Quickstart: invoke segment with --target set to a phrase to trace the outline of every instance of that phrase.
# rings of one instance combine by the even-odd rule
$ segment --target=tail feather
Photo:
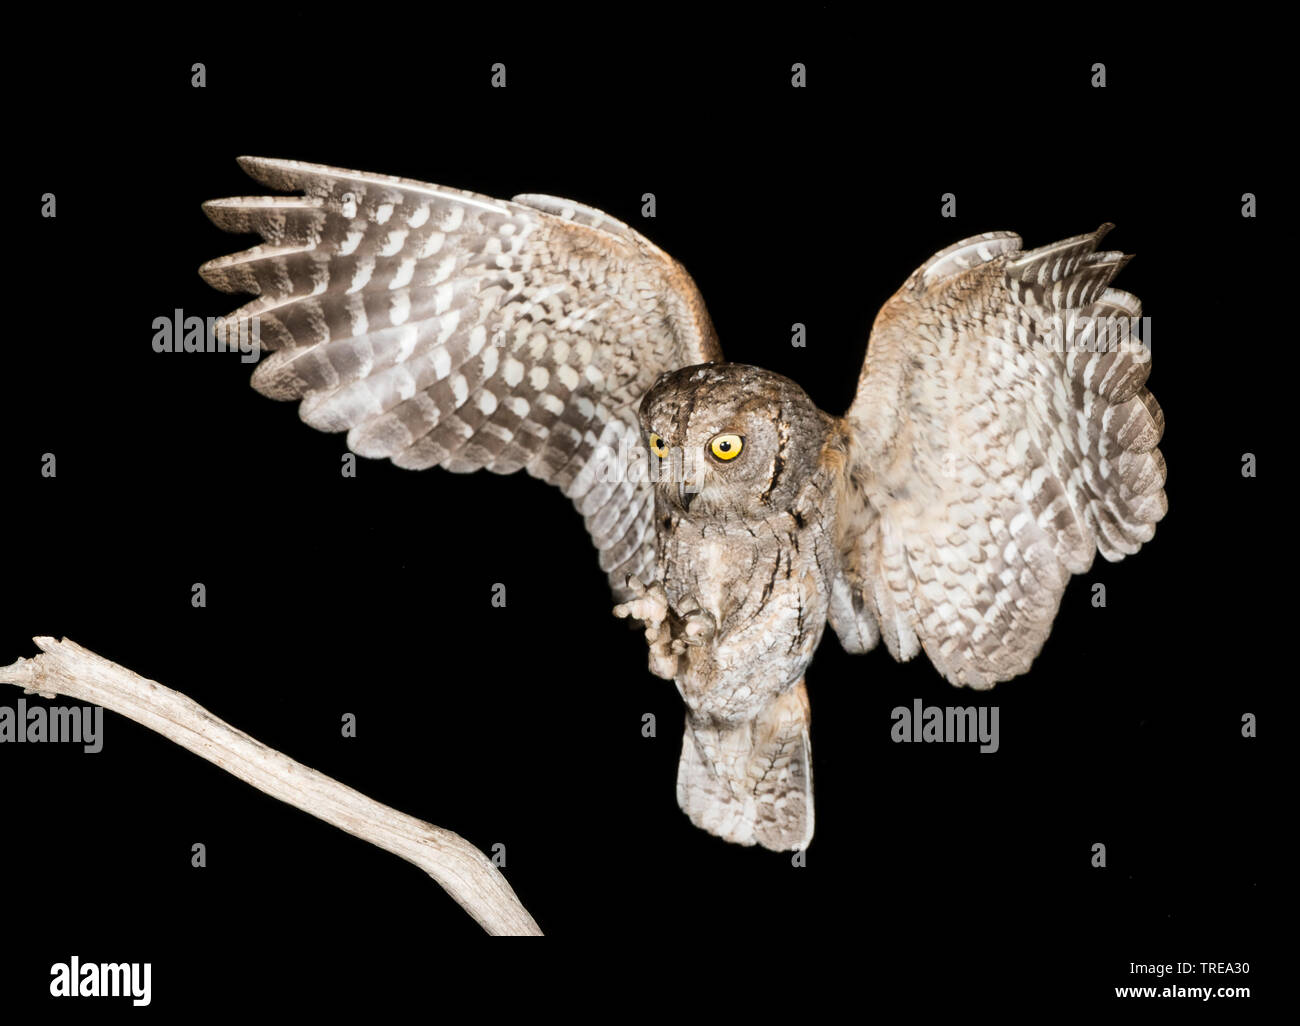
[[[809,707],[805,684],[802,679],[768,705],[755,720],[738,725],[713,723],[688,714],[676,792],[680,806],[695,825],[730,842],[782,851],[805,848],[811,840],[814,826]]]

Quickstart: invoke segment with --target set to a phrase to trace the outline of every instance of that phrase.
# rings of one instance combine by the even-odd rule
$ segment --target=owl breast
[[[659,526],[660,565],[665,567],[664,587],[674,611],[683,618],[696,609],[706,611],[716,623],[715,634],[704,644],[687,647],[675,681],[693,712],[726,723],[750,721],[778,693],[801,678],[825,628],[833,553],[830,535],[820,517],[800,525],[788,511],[742,523],[677,519],[661,511]]]

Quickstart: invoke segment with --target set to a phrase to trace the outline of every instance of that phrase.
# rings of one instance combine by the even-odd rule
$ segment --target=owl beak
[[[677,486],[679,504],[683,511],[688,511],[691,503],[698,496],[699,492],[697,488],[690,482],[679,480]]]

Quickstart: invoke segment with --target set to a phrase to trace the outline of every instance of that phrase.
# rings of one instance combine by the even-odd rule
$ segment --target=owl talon
[[[649,636],[651,631],[658,632],[668,616],[669,606],[667,595],[661,584],[656,583],[648,588],[634,575],[630,575],[626,583],[634,597],[628,601],[615,606],[613,611],[615,616],[622,618],[630,617],[646,624],[648,640],[655,640]]]
[[[681,615],[681,630],[679,635],[681,642],[685,645],[698,646],[703,645],[712,639],[716,632],[716,620],[710,613],[704,610],[696,609]]]

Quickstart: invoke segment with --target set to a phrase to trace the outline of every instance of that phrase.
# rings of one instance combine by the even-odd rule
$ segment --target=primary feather
[[[1129,257],[1096,248],[1110,226],[1022,254],[1018,236],[995,232],[959,242],[924,263],[883,307],[874,324],[857,394],[847,417],[854,438],[839,513],[845,567],[831,621],[849,649],[866,650],[882,634],[894,658],[909,659],[922,648],[951,683],[983,688],[1025,672],[1047,638],[1068,578],[1089,568],[1096,550],[1111,561],[1137,551],[1166,512],[1164,460],[1157,449],[1164,417],[1145,385],[1151,352],[1131,330],[1142,312],[1137,298],[1108,284]]]
[[[616,595],[624,598],[627,574],[655,578],[650,486],[598,471],[595,455],[639,442],[635,407],[660,372],[722,357],[712,326],[694,284],[681,266],[626,225],[587,207],[550,197],[522,195],[511,202],[405,179],[283,160],[241,158],[240,165],[268,188],[302,191],[303,196],[264,196],[218,200],[203,205],[209,217],[223,229],[261,234],[264,245],[204,264],[199,273],[216,288],[258,297],[225,318],[225,330],[246,332],[255,321],[263,348],[273,350],[254,371],[253,386],[274,399],[300,400],[302,420],[323,431],[348,431],[348,446],[362,456],[389,458],[401,467],[508,473],[522,469],[561,488],[582,513]]]

